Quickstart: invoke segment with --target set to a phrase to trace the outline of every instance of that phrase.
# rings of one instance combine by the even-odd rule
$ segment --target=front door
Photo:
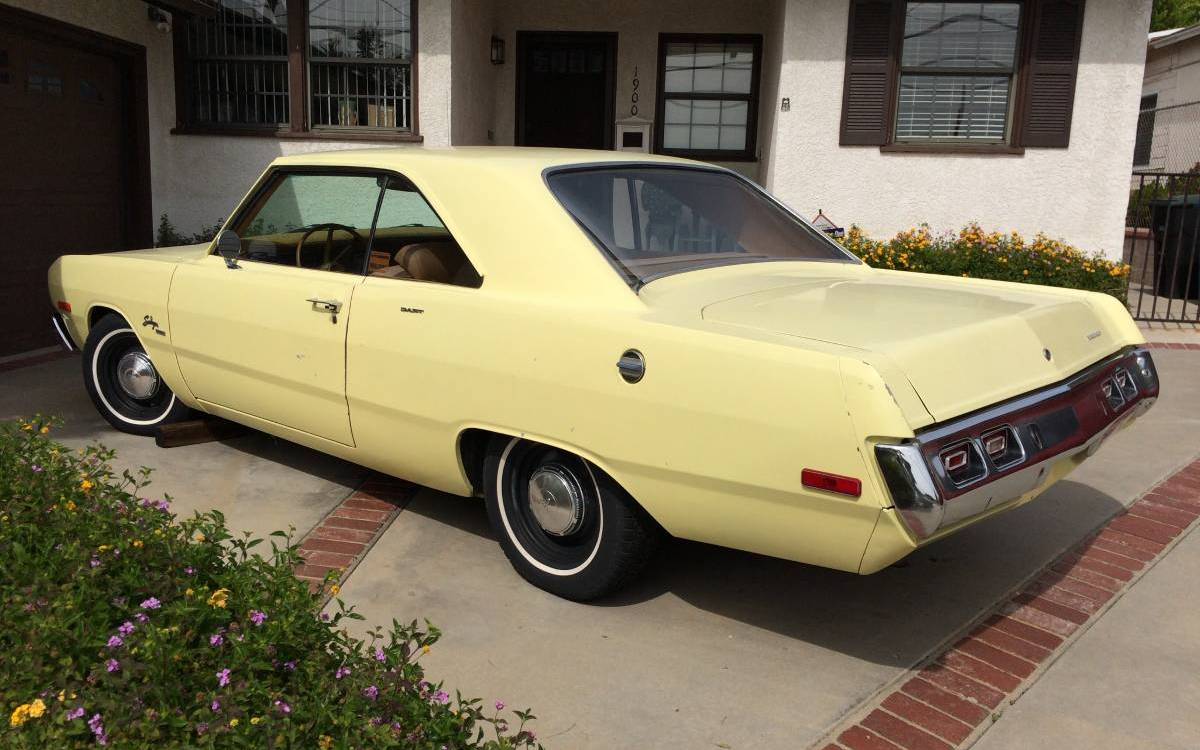
[[[604,33],[518,32],[517,145],[596,149],[609,149],[613,144],[616,34]]]
[[[346,334],[352,311],[352,297],[365,272],[371,229],[382,186],[375,175],[292,173],[281,172],[271,178],[230,226],[242,239],[242,252],[236,268],[229,268],[220,256],[210,255],[192,264],[181,264],[173,277],[169,306],[169,329],[184,380],[196,399],[339,443],[354,446],[346,396]]]

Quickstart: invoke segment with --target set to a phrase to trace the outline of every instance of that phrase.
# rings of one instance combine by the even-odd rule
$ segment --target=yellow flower
[[[23,704],[16,707],[10,716],[10,725],[13,727],[18,727],[25,723],[29,717],[29,708],[28,704]]]
[[[318,747],[322,750],[328,750],[332,747],[333,741],[332,737],[325,735],[321,735],[318,742]]]
[[[65,690],[60,690],[60,691],[57,695],[57,701],[61,703],[62,702],[64,702],[65,698]]]
[[[262,717],[253,717],[249,720],[252,725],[256,725],[260,723],[262,719],[260,718]]]
[[[240,722],[239,718],[234,718],[230,720],[229,725],[232,728],[236,728]]]
[[[330,586],[330,593],[335,596],[339,594],[341,589],[339,585],[335,584]]]
[[[113,548],[112,547],[111,545],[101,545],[97,548],[99,553],[103,553]]]
[[[45,713],[46,707],[42,699],[38,698],[33,701],[29,706],[29,715],[33,718],[39,718]]]
[[[89,479],[85,479],[80,483],[80,488],[85,492],[87,492],[94,488],[95,484]]]
[[[139,549],[143,547],[144,543],[140,540],[135,540],[131,543],[133,547]]]
[[[68,501],[66,508],[70,511],[75,511],[77,507],[77,505],[72,501]]]
[[[50,432],[50,428],[48,426],[44,426],[40,428],[39,432],[44,435],[49,433]]]
[[[196,532],[193,538],[197,542],[203,542],[206,540],[206,536],[201,532]]]
[[[217,608],[226,608],[230,591],[224,587],[214,592],[209,598],[207,602],[210,606]]]
[[[187,588],[185,592],[185,596],[189,597],[193,596],[195,592],[194,591],[191,587]]]
[[[33,429],[33,425],[29,423],[22,423],[21,428],[24,431],[32,431]]]
[[[429,654],[431,650],[430,646],[425,644],[422,648],[423,653],[425,654]]]
[[[1026,276],[1030,275],[1029,274],[1029,270],[1027,269],[1023,271],[1023,275]]]

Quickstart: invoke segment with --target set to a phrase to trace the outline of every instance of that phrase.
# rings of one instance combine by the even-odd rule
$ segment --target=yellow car
[[[213,244],[60,258],[49,273],[55,324],[68,344],[82,349],[85,383],[98,409],[117,430],[147,434],[198,409],[450,494],[484,496],[495,533],[515,568],[533,584],[582,601],[613,590],[638,572],[664,534],[865,574],[880,570],[919,546],[1035,497],[1093,453],[1106,436],[1149,408],[1159,391],[1155,367],[1126,309],[1112,297],[1078,291],[870,269],[752,183],[725,169],[672,158],[604,152],[480,148],[447,150],[387,149],[319,153],[277,159],[243,200]]]

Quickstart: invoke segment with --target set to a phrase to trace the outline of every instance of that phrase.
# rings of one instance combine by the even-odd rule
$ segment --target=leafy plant
[[[212,241],[220,231],[225,219],[219,219],[212,225],[202,226],[199,232],[189,235],[181,234],[169,219],[167,214],[163,213],[160,217],[160,221],[156,232],[155,247],[170,247],[183,245],[207,243]]]
[[[846,248],[873,267],[938,274],[1022,282],[1102,292],[1124,300],[1126,295],[1129,266],[1094,253],[1086,253],[1062,242],[1038,233],[1030,242],[1017,233],[986,232],[973,222],[956,233],[934,235],[927,225],[900,232],[891,240],[875,240],[866,236],[858,226],[852,226],[841,241]]]
[[[169,500],[149,497],[149,469],[116,475],[109,464],[115,453],[98,445],[74,453],[48,437],[54,421],[40,419],[0,424],[0,670],[0,702],[7,718],[0,726],[0,746],[18,748],[113,746],[125,748],[176,747],[229,748],[273,747],[336,748],[536,748],[528,710],[505,716],[501,701],[487,707],[427,681],[419,660],[439,639],[438,629],[414,622],[373,629],[365,640],[348,635],[344,620],[363,619],[340,599],[323,615],[320,597],[292,575],[300,557],[288,533],[275,532],[265,553],[260,539],[231,535],[215,510],[180,521],[169,511]],[[332,579],[325,584],[335,597],[340,591]]]

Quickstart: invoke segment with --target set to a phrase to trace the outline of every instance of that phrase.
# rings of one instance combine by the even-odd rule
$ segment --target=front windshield
[[[664,275],[727,264],[788,260],[856,261],[822,233],[803,222],[738,177],[722,171],[693,168],[638,166],[634,167],[589,168],[552,173],[547,179],[550,188],[569,213],[600,243],[635,288]]]

